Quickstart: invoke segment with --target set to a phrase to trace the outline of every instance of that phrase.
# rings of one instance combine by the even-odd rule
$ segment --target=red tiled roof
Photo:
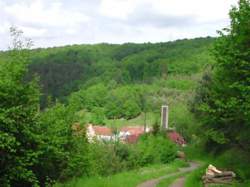
[[[122,132],[130,132],[132,136],[133,135],[139,135],[144,133],[144,127],[142,126],[135,126],[133,127],[123,127],[119,130]]]
[[[112,136],[112,134],[113,134],[111,129],[107,127],[103,126],[92,126],[94,131],[95,131],[95,134],[98,135]]]
[[[169,139],[175,143],[179,144],[180,145],[186,144],[186,142],[182,136],[178,133],[175,131],[170,131],[172,132],[167,132],[167,137],[168,135]]]
[[[138,141],[138,140],[140,136],[141,135],[136,134],[138,135],[133,134],[128,136],[127,137],[125,141],[127,143],[132,143],[130,144],[135,143]]]

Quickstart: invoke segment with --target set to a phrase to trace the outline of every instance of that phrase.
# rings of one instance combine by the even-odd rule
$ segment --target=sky
[[[238,0],[0,0],[0,50],[6,50],[10,44],[9,27],[16,26],[24,32],[25,37],[31,38],[34,42],[34,47],[49,47],[66,45],[70,44],[95,43],[120,43],[133,42],[137,43],[152,42],[161,42],[172,41],[178,39],[211,36],[217,36],[216,31],[228,26],[230,23],[228,13],[232,5],[236,5]]]

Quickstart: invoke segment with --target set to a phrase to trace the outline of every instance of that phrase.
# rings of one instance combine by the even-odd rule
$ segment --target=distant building
[[[168,129],[169,128],[168,123],[168,117],[169,109],[167,105],[163,105],[161,109],[161,125],[163,129]]]
[[[121,142],[128,143],[136,143],[141,135],[144,133],[144,127],[140,126],[122,127],[120,130],[119,128],[117,133],[112,132],[112,129],[108,127],[104,126],[95,126],[91,124],[89,124],[86,131],[87,137],[89,142],[94,142],[95,140],[100,141],[111,141],[120,140]],[[150,132],[151,129],[147,127],[146,132]]]
[[[91,124],[87,125],[86,129],[81,127],[80,124],[76,123],[77,124],[72,125],[72,129],[74,132],[74,134],[79,135],[86,132],[86,136],[89,142],[92,143],[96,141],[116,141],[118,140],[124,143],[128,143],[131,144],[136,143],[139,139],[139,137],[145,133],[149,133],[152,129],[148,127],[146,128],[146,132],[144,132],[144,127],[142,126],[129,126],[118,129],[117,133],[114,133],[112,129],[108,127],[104,126],[100,126],[94,125]],[[167,130],[166,135],[171,141],[181,146],[185,146],[186,142],[182,136],[174,130]]]
[[[112,131],[112,129],[105,126],[95,126],[91,124],[90,123],[87,127],[87,128],[86,132],[87,136],[89,142],[94,142],[94,140],[103,141],[112,141],[116,140],[116,136]]]
[[[128,126],[126,127],[122,127],[120,130],[119,135],[119,139],[124,142],[127,143],[136,143],[138,140],[140,136],[141,135],[145,133],[144,131],[144,127],[142,126]],[[147,127],[146,129],[146,133],[150,132],[151,130],[152,129]]]

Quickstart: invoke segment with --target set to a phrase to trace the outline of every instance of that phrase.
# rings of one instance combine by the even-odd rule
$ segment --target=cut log
[[[209,178],[205,177],[201,179],[206,180],[212,180],[216,179],[223,180],[227,180],[232,179],[230,180],[234,179],[231,177],[227,177],[213,178]]]
[[[214,177],[221,177],[228,176],[235,177],[236,176],[234,172],[230,171],[225,171],[220,174],[219,173],[214,175]]]
[[[220,180],[216,180],[214,181],[207,181],[206,184],[232,184],[232,181],[226,181]]]

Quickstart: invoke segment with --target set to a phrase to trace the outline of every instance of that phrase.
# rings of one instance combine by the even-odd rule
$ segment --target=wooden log
[[[232,184],[233,180],[233,178],[231,177],[225,177],[221,178],[204,178],[203,181],[203,185],[206,186],[209,184]]]
[[[223,181],[223,180],[227,181],[231,181],[234,179],[232,178],[212,178],[210,179],[205,179],[205,181]]]
[[[219,177],[228,176],[235,177],[236,176],[234,172],[230,171],[225,171],[220,174],[215,174],[214,177]]]
[[[231,177],[224,177],[222,178],[214,178],[216,181],[216,179],[221,180],[231,180],[232,182],[233,178]]]
[[[202,179],[204,180],[205,179],[233,179],[233,177],[231,176],[226,176],[216,177],[212,177],[208,176],[210,177],[204,177],[203,175]]]
[[[226,177],[230,177],[234,178],[236,176],[234,172],[228,171],[226,172],[224,172],[220,174],[209,175],[205,175],[201,178],[219,178]]]
[[[230,182],[228,181],[219,181],[215,182],[211,181],[212,182],[206,182],[206,184],[232,184],[231,180]]]
[[[220,179],[210,179],[208,180],[204,180],[203,183],[207,184],[208,183],[212,183],[217,184],[215,183],[222,184],[231,184],[233,180],[231,179],[222,179],[224,180]]]

